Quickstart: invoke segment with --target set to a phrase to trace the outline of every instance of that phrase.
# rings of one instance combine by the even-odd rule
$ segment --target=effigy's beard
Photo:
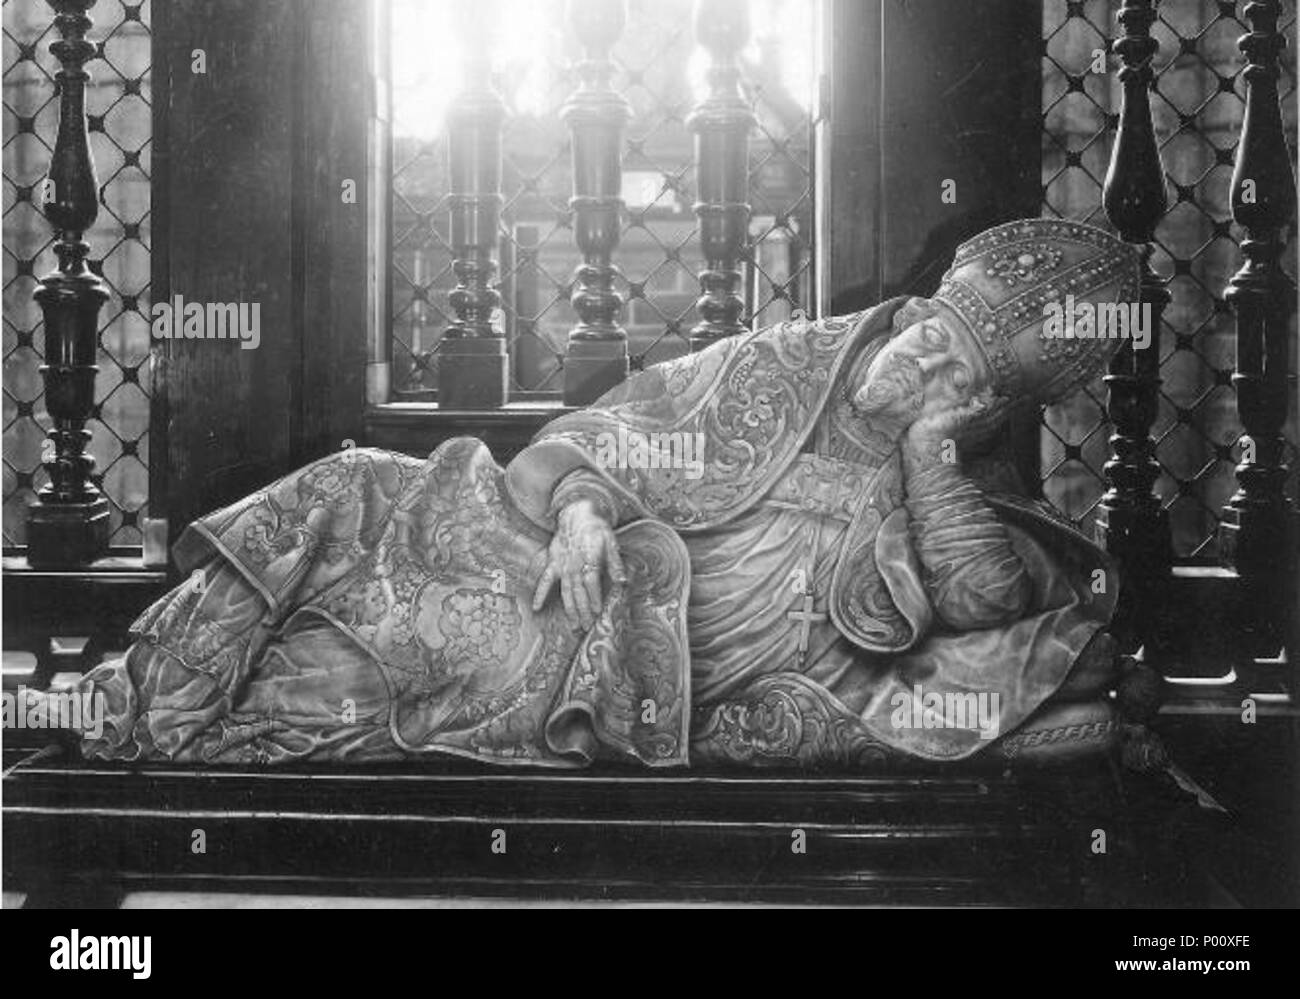
[[[924,385],[920,367],[915,358],[900,354],[888,359],[886,363],[870,374],[864,387],[854,396],[854,405],[860,414],[871,420],[906,426],[918,417],[924,405]]]

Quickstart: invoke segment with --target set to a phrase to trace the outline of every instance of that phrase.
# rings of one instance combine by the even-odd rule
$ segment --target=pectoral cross
[[[821,518],[813,518],[808,535],[808,547],[804,567],[795,570],[790,576],[796,596],[802,596],[802,607],[787,612],[787,620],[799,623],[798,655],[796,668],[802,671],[808,653],[811,628],[814,623],[827,620],[827,614],[814,612],[814,592],[813,581],[816,577],[817,554],[822,530]]]
[[[787,618],[792,621],[800,621],[800,629],[798,649],[799,657],[798,665],[801,669],[809,647],[809,639],[812,623],[827,620],[827,615],[823,613],[817,613],[813,611],[814,599],[811,591],[805,591],[802,608],[787,613]]]

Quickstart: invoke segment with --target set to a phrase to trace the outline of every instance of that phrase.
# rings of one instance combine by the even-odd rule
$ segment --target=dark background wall
[[[359,439],[364,396],[366,297],[366,126],[371,107],[367,72],[368,4],[354,0],[170,0],[154,10],[154,302],[179,294],[188,301],[257,302],[261,304],[261,345],[248,351],[229,341],[159,341],[152,421],[151,492],[174,533],[190,520],[321,454],[338,449],[345,438]],[[342,180],[357,181],[356,204],[342,203]],[[204,49],[207,74],[192,73],[193,51]]]
[[[957,4],[948,0],[889,0],[866,2],[839,0],[833,4],[831,136],[829,208],[834,225],[826,251],[832,312],[848,312],[901,293],[932,293],[959,243],[996,223],[1040,214],[1042,5],[1031,0],[982,0]],[[956,203],[942,203],[943,180],[955,181]]]

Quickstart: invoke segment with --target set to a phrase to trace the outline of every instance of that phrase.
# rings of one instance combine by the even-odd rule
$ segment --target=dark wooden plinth
[[[1261,656],[1275,653],[1278,646],[1293,639],[1297,570],[1300,563],[1300,514],[1283,507],[1263,517],[1231,504],[1222,509],[1218,535],[1222,561],[1233,567],[1240,578],[1242,598],[1233,638],[1250,654]]]
[[[192,770],[158,767],[130,769],[40,762],[18,766],[4,781],[4,887],[29,893],[29,905],[105,903],[133,890],[220,891],[398,896],[458,895],[643,900],[880,904],[1085,904],[1095,899],[1095,881],[1124,863],[1109,776],[1094,767],[1074,777],[983,774],[863,776],[771,776],[625,771],[575,774],[501,770],[457,763],[346,770]],[[1111,857],[1098,859],[1088,849],[1093,829],[1103,820],[1112,831]],[[206,854],[190,852],[195,829],[206,834]],[[505,831],[506,853],[492,853],[493,831]],[[806,854],[791,851],[796,829],[806,835]]]

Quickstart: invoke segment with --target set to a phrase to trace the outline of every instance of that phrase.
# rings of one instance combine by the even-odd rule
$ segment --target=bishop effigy
[[[81,687],[106,707],[102,732],[81,737],[87,758],[272,764],[298,760],[368,762],[444,753],[498,764],[573,767],[619,758],[656,767],[704,764],[874,767],[896,759],[963,760],[1027,731],[1105,734],[1114,648],[1106,632],[1119,584],[1103,551],[1021,490],[1002,443],[1006,421],[1019,410],[1059,400],[1096,375],[1122,340],[1043,333],[1044,319],[1065,302],[1130,305],[1138,300],[1137,251],[1098,228],[1060,220],[1027,220],[997,227],[963,244],[933,298],[895,298],[857,315],[780,323],[639,372],[587,408],[554,419],[503,469],[476,438],[449,439],[426,458],[355,448],[321,459],[188,526],[173,553],[189,580],[152,605],[133,626],[134,645],[85,676]]]

